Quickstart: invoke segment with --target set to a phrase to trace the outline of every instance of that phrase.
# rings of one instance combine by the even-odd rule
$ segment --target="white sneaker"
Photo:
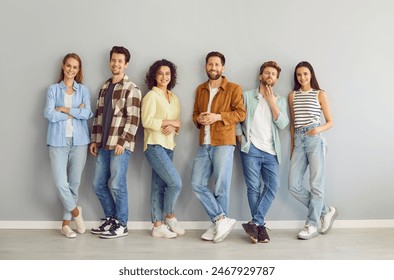
[[[176,218],[174,217],[175,218],[167,219],[166,217],[166,224],[169,226],[170,230],[180,236],[184,235],[185,234],[185,230],[180,226]]]
[[[336,208],[332,206],[329,206],[329,212],[321,218],[321,234],[325,234],[329,232],[330,231],[335,220],[338,215],[338,212]]]
[[[86,229],[84,221],[82,215],[82,210],[81,206],[77,206],[77,207],[79,211],[79,215],[76,217],[74,217],[74,219],[76,227],[77,232],[81,234],[85,232]]]
[[[217,221],[216,224],[216,228],[215,235],[213,241],[216,243],[223,241],[231,231],[235,225],[236,221],[237,220],[225,217],[222,219]]]
[[[161,224],[161,225],[157,227],[153,227],[152,230],[152,235],[153,237],[164,238],[169,238],[169,239],[177,237],[177,234],[174,232],[170,231],[168,227],[164,224]]]
[[[308,240],[312,238],[317,236],[318,234],[317,228],[313,226],[309,225],[305,225],[303,230],[299,232],[297,236],[299,239]]]
[[[66,225],[61,228],[61,234],[67,237],[68,238],[76,238],[76,233],[67,225]]]
[[[201,239],[208,241],[212,241],[214,240],[216,224],[213,223],[209,229],[201,235]]]

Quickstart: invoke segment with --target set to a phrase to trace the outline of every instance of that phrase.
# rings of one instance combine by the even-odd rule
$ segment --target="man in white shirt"
[[[281,69],[277,63],[273,61],[267,61],[261,66],[259,76],[260,84],[258,88],[253,90],[245,91],[243,95],[244,104],[246,109],[246,119],[241,124],[237,126],[237,139],[241,146],[241,158],[249,205],[252,218],[250,222],[242,224],[243,228],[253,243],[267,243],[270,239],[267,233],[265,225],[265,216],[269,209],[275,197],[279,184],[279,164],[281,160],[280,140],[278,130],[286,127],[289,122],[287,111],[286,98],[279,96],[273,92],[273,87],[276,83],[280,73]]]

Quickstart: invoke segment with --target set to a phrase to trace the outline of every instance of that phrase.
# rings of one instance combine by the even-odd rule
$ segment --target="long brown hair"
[[[66,62],[69,58],[73,58],[77,60],[79,63],[79,71],[76,76],[74,80],[78,83],[82,83],[83,79],[82,64],[81,58],[75,53],[68,53],[63,59],[62,66],[64,66]],[[61,67],[60,73],[59,77],[58,82],[59,83],[64,80],[64,76],[63,67]]]
[[[308,68],[311,74],[311,79],[310,83],[312,88],[316,90],[320,90],[320,88],[314,71],[312,66],[309,62],[305,61],[301,61],[303,62],[298,63],[294,71],[294,86],[293,90],[298,90],[301,88],[301,84],[298,81],[296,72],[298,68],[303,67],[304,67]]]

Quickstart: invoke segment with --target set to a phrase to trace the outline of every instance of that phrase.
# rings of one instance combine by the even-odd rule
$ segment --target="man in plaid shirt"
[[[99,93],[91,136],[91,143],[89,149],[90,153],[96,158],[95,172],[93,182],[93,187],[95,192],[98,197],[104,211],[105,218],[101,219],[100,224],[97,228],[92,228],[91,232],[98,235],[102,238],[115,238],[125,236],[128,234],[127,224],[128,220],[128,197],[126,181],[126,175],[128,166],[128,162],[134,149],[136,135],[140,120],[141,91],[125,74],[125,70],[128,66],[130,58],[130,53],[125,47],[114,46],[110,53],[110,61],[109,66],[112,73],[112,77],[106,81]]]

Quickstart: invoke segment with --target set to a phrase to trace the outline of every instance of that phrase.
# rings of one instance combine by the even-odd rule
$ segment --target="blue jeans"
[[[130,150],[125,150],[123,154],[117,156],[114,154],[114,150],[108,150],[100,148],[96,159],[95,174],[94,172],[93,187],[95,192],[99,200],[104,211],[105,216],[116,218],[119,222],[125,226],[127,225],[128,217],[128,195],[126,177],[128,166],[128,162],[132,154]]]
[[[173,163],[173,150],[166,149],[159,145],[147,145],[145,155],[152,168],[151,193],[150,202],[151,200],[151,218],[152,222],[163,221],[166,216],[174,213],[174,207],[182,188],[182,181]]]
[[[305,224],[318,227],[320,222],[320,217],[329,212],[328,206],[324,202],[324,190],[325,168],[325,160],[327,148],[326,141],[322,133],[314,136],[305,135],[306,132],[314,127],[319,126],[317,124],[295,130],[294,137],[294,147],[290,164],[289,183],[289,192],[308,209],[308,216]],[[309,190],[303,187],[303,179],[307,169],[309,164],[310,186]]]
[[[49,151],[52,175],[54,179],[58,194],[63,205],[63,220],[71,220],[72,216],[71,212],[77,205],[80,182],[82,173],[86,162],[87,154],[87,145],[73,146],[73,137],[67,137],[66,146],[62,147],[57,147],[49,146]]]
[[[213,222],[223,215],[227,216],[228,212],[230,195],[230,189],[232,173],[234,149],[235,147],[231,145],[220,146],[200,145],[198,150],[197,155],[194,159],[193,164],[191,180],[191,187],[193,191],[202,204],[209,217]],[[213,193],[208,186],[211,175],[213,175],[214,184]]]
[[[249,153],[241,152],[241,158],[245,182],[247,189],[247,195],[253,223],[257,225],[264,225],[265,221],[265,217],[276,195],[279,185],[279,179],[278,175],[279,171],[279,164],[276,155],[273,155],[260,150],[251,143]],[[263,185],[262,191],[260,191],[261,187],[261,179],[262,177]]]

